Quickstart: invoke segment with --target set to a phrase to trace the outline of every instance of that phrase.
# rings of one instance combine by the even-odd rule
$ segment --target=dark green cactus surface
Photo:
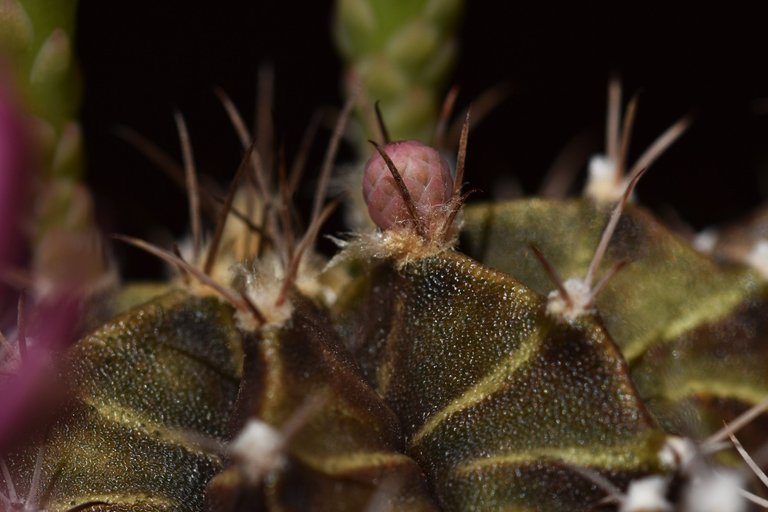
[[[327,315],[305,300],[301,300],[289,323],[283,328],[265,330],[246,339],[245,377],[241,389],[242,402],[237,415],[242,419],[256,417],[272,425],[283,426],[306,401],[322,396],[318,411],[312,413],[290,444],[288,465],[266,480],[262,505],[268,510],[309,510],[348,511],[363,510],[383,482],[391,481],[395,491],[394,504],[398,510],[427,511],[434,508],[419,466],[403,452],[404,442],[398,417],[365,381],[360,370],[338,337]],[[237,481],[236,469],[213,480],[211,493],[219,508],[225,503],[237,510],[252,510],[256,503],[238,495],[247,493],[248,483]]]
[[[36,492],[44,498],[45,509],[51,511],[80,510],[124,510],[195,511],[203,507],[205,483],[222,467],[220,458],[198,448],[190,440],[200,435],[220,439],[226,438],[242,370],[242,355],[239,334],[234,330],[230,308],[217,299],[198,299],[181,292],[173,292],[117,317],[80,341],[69,353],[66,373],[70,380],[72,398],[41,440],[25,453],[10,455],[8,463],[17,489],[29,488],[35,460],[33,451],[42,450],[42,472]]]
[[[546,316],[543,298],[509,276],[489,269],[458,253],[448,252],[406,264],[399,270],[381,271],[368,285],[362,302],[375,301],[377,306],[363,306],[356,330],[368,324],[368,338],[358,357],[368,367],[377,390],[397,412],[406,431],[409,451],[428,473],[439,503],[447,510],[521,509],[576,510],[601,498],[589,482],[568,470],[569,465],[585,466],[621,478],[659,469],[658,454],[665,436],[657,430],[636,393],[618,349],[597,318],[586,318],[574,326]],[[392,313],[373,324],[368,312],[374,310]]]
[[[664,426],[681,434],[695,435],[716,430],[734,413],[711,414],[706,411],[719,399],[739,402],[745,407],[759,403],[768,395],[765,322],[766,283],[757,273],[742,265],[720,265],[656,221],[649,212],[639,207],[631,207],[623,217],[608,249],[603,269],[619,261],[629,262],[608,283],[595,302],[600,316],[626,359],[641,396]],[[513,275],[543,295],[553,289],[553,284],[529,249],[530,242],[538,245],[562,277],[580,276],[585,273],[608,215],[607,209],[602,211],[587,200],[551,201],[535,199],[490,205],[479,205],[467,209],[465,231],[468,251],[487,264]],[[691,416],[690,406],[696,404],[705,408]],[[698,433],[685,431],[692,428],[701,429]]]

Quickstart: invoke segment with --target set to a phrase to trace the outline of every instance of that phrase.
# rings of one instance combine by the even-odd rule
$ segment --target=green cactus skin
[[[77,0],[66,0],[51,2],[44,0],[2,0],[0,7],[0,72],[7,72],[27,114],[27,136],[30,155],[27,176],[30,181],[32,195],[25,225],[32,247],[31,277],[36,284],[35,296],[41,294],[41,290],[62,290],[82,292],[86,295],[102,291],[107,286],[108,264],[104,260],[94,218],[90,194],[80,182],[84,169],[81,128],[76,119],[80,108],[81,82],[74,54],[74,35]]]
[[[602,268],[606,269],[618,261],[630,262],[607,285],[596,301],[597,310],[626,359],[641,395],[661,423],[673,433],[704,436],[718,429],[738,411],[764,400],[768,393],[764,306],[768,290],[764,280],[755,272],[742,265],[720,265],[665,228],[641,207],[631,207],[625,214],[609,246]],[[505,203],[476,205],[466,209],[464,235],[468,252],[490,266],[510,274],[543,295],[554,288],[551,281],[529,250],[529,242],[538,245],[561,276],[580,276],[585,273],[608,214],[585,199],[561,201],[532,199]],[[707,410],[719,401],[734,401],[741,405],[720,410]],[[693,408],[701,418],[691,420],[691,408]],[[692,420],[700,431],[690,432]]]
[[[587,510],[602,497],[592,484],[570,470],[568,466],[581,466],[603,472],[620,481],[649,472],[661,471],[658,454],[666,437],[654,424],[636,393],[622,356],[596,317],[585,318],[573,326],[546,315],[543,298],[510,277],[483,266],[461,254],[448,251],[440,255],[409,262],[396,269],[385,262],[365,285],[358,285],[347,303],[359,305],[342,320],[345,332],[365,332],[366,344],[359,349],[358,358],[379,392],[399,416],[406,434],[407,450],[426,471],[442,509],[454,511],[497,510]]]
[[[336,321],[352,353],[347,352],[328,317],[314,305],[297,297],[293,317],[282,326],[245,336],[245,373],[240,385],[236,423],[254,416],[278,428],[309,396],[328,389],[331,399],[287,446],[288,464],[267,475],[262,488],[245,485],[234,466],[211,481],[208,498],[212,510],[361,510],[391,474],[410,484],[397,492],[401,510],[419,510],[587,510],[604,495],[571,468],[575,465],[604,474],[620,485],[645,474],[669,472],[658,457],[668,435],[655,424],[630,377],[630,369],[598,317],[586,316],[572,324],[547,316],[544,297],[509,276],[486,267],[458,253],[449,252],[401,263],[374,260],[354,262],[369,269],[338,302]],[[148,345],[155,345],[154,333],[186,331],[193,317],[204,331],[232,325],[230,309],[212,316],[199,313],[218,301],[177,294],[136,309],[81,342],[71,355],[86,383],[95,376],[123,374],[127,380],[113,386],[88,386],[96,404],[109,404],[148,379],[105,354],[102,339],[109,340],[113,331],[124,344],[127,362],[135,362],[136,332],[149,331]],[[132,485],[140,486],[143,506],[162,502],[185,479],[173,463],[164,467],[166,488],[151,481],[115,482],[123,496]],[[57,441],[57,428],[47,451],[53,459],[84,431],[104,436],[104,421],[92,416],[77,422],[70,415],[65,431],[76,436]],[[231,412],[205,416],[201,423],[175,425],[222,437],[225,426],[210,426],[210,420],[227,421]],[[160,383],[159,395],[189,384],[192,368]],[[140,402],[139,407],[167,422],[168,411],[179,411],[171,399],[151,406]],[[229,348],[221,353],[237,360],[239,339],[228,326]],[[77,487],[79,479],[64,472],[61,481]],[[149,323],[143,330],[129,327],[137,317]],[[92,493],[87,499],[104,501],[109,492]],[[237,372],[230,372],[230,389],[237,384]],[[138,451],[138,462],[149,460],[150,454]],[[424,470],[432,493],[420,481]],[[65,485],[64,497],[74,495]]]
[[[53,3],[43,0],[4,0],[0,10],[0,65],[6,66],[21,97],[25,108],[33,120],[31,134],[34,138],[35,162],[43,176],[77,180],[83,172],[81,132],[76,119],[80,107],[81,85],[74,55],[74,35],[77,0],[65,0]]]
[[[458,45],[454,35],[463,5],[462,0],[339,0],[336,5],[334,33],[339,50],[348,63],[347,86],[353,86],[358,80],[362,90],[363,101],[378,101],[389,132],[393,140],[412,139],[429,142],[432,136],[446,80],[455,60]],[[370,123],[364,122],[367,133],[360,137],[361,147],[369,137],[378,139],[379,134],[372,130]],[[367,113],[361,112],[362,119],[369,120]],[[364,146],[363,155],[368,152]]]
[[[326,399],[318,411],[312,414],[291,441],[287,451],[289,463],[266,476],[262,495],[240,477],[236,466],[212,481],[209,491],[212,510],[253,510],[257,505],[265,510],[363,511],[382,485],[389,483],[393,486],[390,498],[398,511],[436,511],[421,470],[415,461],[402,452],[403,439],[398,418],[364,380],[358,366],[344,347],[327,315],[308,301],[299,297],[291,319],[279,328],[266,328],[246,336],[245,378],[242,383],[240,395],[243,399],[236,415],[242,423],[246,418],[256,417],[276,427],[283,425],[307,400],[323,395]]]
[[[77,0],[64,0],[52,3],[44,0],[5,0],[0,12],[5,12],[5,16],[0,15],[0,30],[2,34],[0,54],[13,73],[17,87],[25,99],[27,111],[48,123],[56,140],[63,135],[66,126],[76,118],[80,103],[81,87],[73,52],[75,20]],[[58,175],[76,177],[81,169],[59,170]]]
[[[199,299],[177,290],[117,317],[80,341],[68,355],[65,374],[72,383],[74,398],[48,430],[45,441],[40,488],[48,490],[42,504],[50,512],[68,511],[93,502],[88,511],[196,511],[202,509],[205,483],[222,467],[220,458],[205,452],[188,439],[190,434],[221,439],[226,438],[242,370],[242,354],[239,336],[233,327],[231,308],[214,298]],[[10,469],[17,489],[28,489],[34,462],[34,447],[8,457]]]

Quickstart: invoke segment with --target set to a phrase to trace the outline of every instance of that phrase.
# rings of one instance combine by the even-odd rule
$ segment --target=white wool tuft
[[[620,200],[624,193],[626,188],[626,183],[618,175],[616,162],[609,158],[603,155],[595,155],[590,160],[588,166],[588,181],[585,190],[585,194],[589,197],[599,202],[614,202]]]
[[[242,266],[234,270],[241,274],[245,285],[245,294],[248,298],[264,316],[266,320],[266,326],[277,325],[282,325],[292,316],[293,306],[288,298],[281,303],[277,304],[284,281],[284,271],[282,265],[274,255],[269,253],[258,261],[258,267],[250,271]],[[236,316],[239,327],[247,331],[253,331],[263,326],[259,323],[247,312],[237,311]]]
[[[698,450],[694,441],[690,439],[676,436],[668,436],[664,445],[659,451],[658,456],[661,464],[670,469],[687,468],[691,462],[696,457]]]
[[[714,250],[717,244],[719,236],[717,231],[710,228],[697,233],[692,242],[695,249],[705,254],[711,254]]]
[[[626,496],[621,505],[619,512],[671,512],[673,509],[672,505],[668,502],[665,496],[668,489],[669,479],[666,477],[655,475],[632,481],[628,488]]]
[[[755,243],[750,252],[746,257],[745,262],[760,273],[762,277],[768,279],[768,240],[760,240]]]
[[[562,318],[570,322],[575,320],[582,315],[594,312],[592,301],[592,291],[581,278],[569,278],[563,284],[568,296],[567,298],[563,297],[558,289],[553,291],[548,295],[547,311],[550,315]]]
[[[262,479],[264,475],[284,462],[283,450],[284,444],[284,436],[277,430],[264,422],[251,418],[243,429],[229,446],[229,451],[240,463],[241,468],[246,477],[252,482],[257,482]]]
[[[737,471],[729,470],[721,470],[699,475],[691,481],[685,490],[683,498],[683,512],[745,512],[747,508],[747,503],[741,495],[741,489],[744,484],[744,478]]]

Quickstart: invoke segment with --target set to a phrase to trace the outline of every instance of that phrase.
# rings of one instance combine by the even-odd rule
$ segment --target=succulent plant
[[[633,191],[652,161],[687,128],[687,116],[675,124],[632,166],[625,162],[636,101],[630,101],[622,127],[619,81],[611,80],[607,154],[593,159],[583,198],[537,198],[465,204],[464,181],[472,182],[470,111],[457,138],[455,160],[439,143],[457,95],[444,89],[456,49],[455,32],[463,5],[457,1],[396,2],[339,0],[334,33],[347,66],[348,99],[336,118],[306,223],[292,204],[308,154],[295,155],[291,172],[285,158],[251,133],[230,99],[219,95],[243,145],[242,161],[226,194],[200,185],[185,119],[176,114],[183,163],[179,164],[146,141],[129,136],[187,187],[192,237],[169,250],[122,234],[114,238],[165,260],[175,272],[166,282],[115,288],[110,265],[91,251],[68,272],[55,272],[94,232],[88,199],[77,180],[76,82],[70,48],[74,2],[50,10],[31,0],[0,0],[0,43],[5,61],[0,90],[0,199],[12,196],[12,179],[28,173],[14,137],[26,140],[44,186],[30,186],[44,214],[22,213],[32,221],[30,274],[35,294],[21,293],[18,320],[1,340],[0,505],[1,510],[54,511],[370,511],[585,511],[590,510],[707,512],[768,508],[754,477],[768,481],[760,467],[768,402],[767,243],[762,238],[762,216],[734,229],[707,247],[675,232],[634,200]],[[345,200],[354,217],[369,215],[372,223],[339,240],[331,258],[313,249],[319,232],[341,199],[326,199],[338,149],[346,132],[359,155]],[[57,157],[19,121],[33,115],[47,120]],[[18,235],[18,226],[0,217],[0,245]],[[2,251],[2,270],[7,273],[17,261]],[[209,232],[200,212],[212,214]]]

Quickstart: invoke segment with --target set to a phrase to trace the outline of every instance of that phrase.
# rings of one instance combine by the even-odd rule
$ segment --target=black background
[[[464,105],[486,88],[504,82],[512,83],[515,94],[470,135],[467,181],[484,196],[491,196],[498,181],[514,177],[528,194],[535,193],[545,171],[569,139],[586,130],[602,145],[606,81],[612,70],[622,73],[626,94],[643,89],[630,158],[636,157],[652,140],[680,116],[695,110],[697,119],[691,130],[652,168],[639,187],[640,200],[664,213],[673,211],[696,228],[737,219],[768,197],[768,107],[761,114],[761,99],[768,98],[768,81],[764,74],[768,44],[762,35],[762,15],[734,5],[711,7],[659,3],[571,2],[563,4],[468,1],[461,32],[462,50],[454,79],[462,88],[459,104]],[[223,87],[250,120],[253,112],[258,64],[271,61],[276,73],[275,119],[290,155],[315,107],[341,104],[339,80],[341,69],[330,36],[332,1],[282,2],[194,2],[175,0],[118,2],[80,1],[78,45],[85,83],[83,115],[89,163],[88,180],[96,196],[100,221],[107,230],[156,240],[184,234],[188,220],[185,196],[143,158],[113,134],[114,126],[125,125],[136,129],[175,156],[179,153],[172,112],[182,110],[189,124],[198,169],[224,184],[235,171],[240,153],[236,138],[211,90],[216,85]],[[118,251],[128,276],[137,277],[159,272],[159,264],[122,247]]]

